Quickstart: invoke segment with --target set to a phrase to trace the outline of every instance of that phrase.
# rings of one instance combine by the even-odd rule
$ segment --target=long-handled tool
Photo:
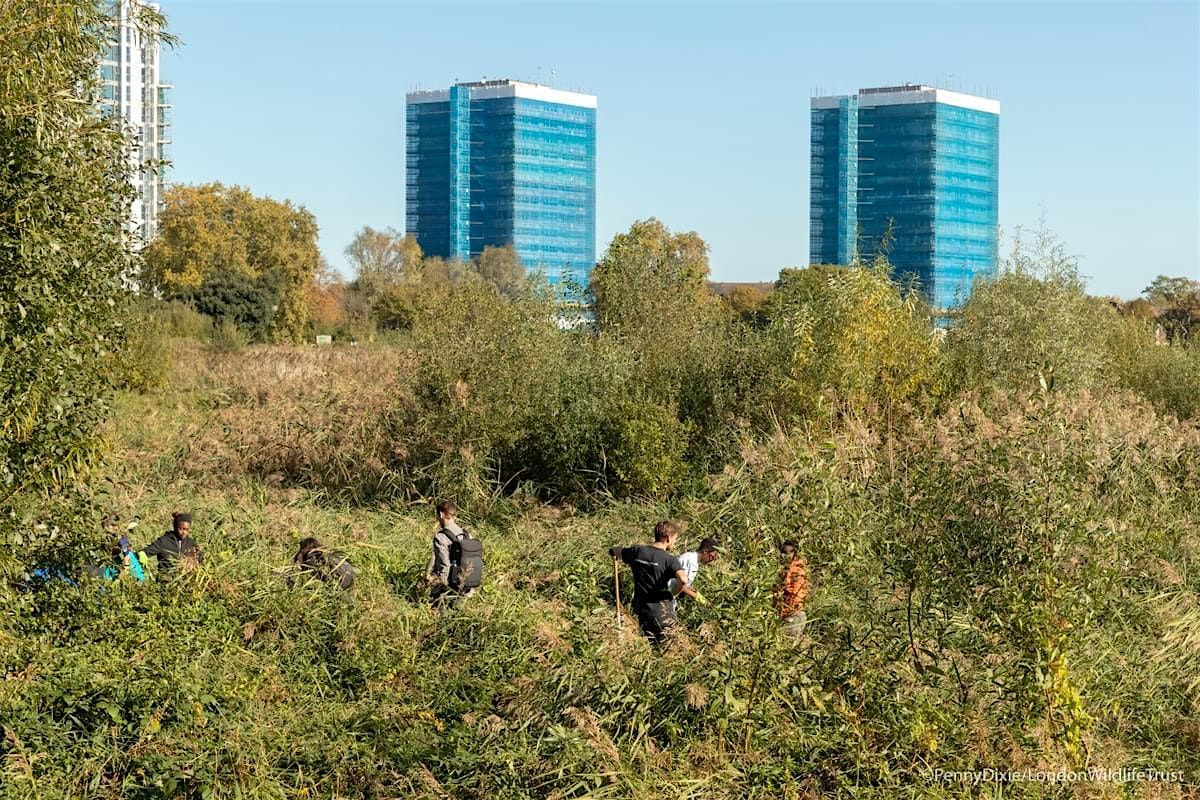
[[[622,626],[622,614],[619,581],[619,563],[617,559],[613,559],[614,589],[614,595],[616,614],[616,622],[619,630]]]

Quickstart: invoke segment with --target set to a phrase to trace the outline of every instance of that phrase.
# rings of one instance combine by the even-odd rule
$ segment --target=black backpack
[[[482,542],[464,529],[462,537],[452,541],[449,549],[451,566],[448,581],[449,588],[459,592],[480,587],[484,568]]]

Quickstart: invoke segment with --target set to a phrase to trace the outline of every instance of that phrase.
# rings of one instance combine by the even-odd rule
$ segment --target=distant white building
[[[114,31],[117,37],[109,42],[100,64],[101,111],[118,119],[136,144],[130,154],[130,176],[138,192],[130,211],[130,232],[137,248],[153,239],[157,231],[158,212],[163,201],[163,169],[155,165],[167,159],[167,147],[171,142],[171,119],[170,85],[160,79],[160,47],[156,40],[144,41],[135,22],[140,8],[147,7],[157,10],[159,4],[133,0],[108,0],[111,15],[117,22]]]

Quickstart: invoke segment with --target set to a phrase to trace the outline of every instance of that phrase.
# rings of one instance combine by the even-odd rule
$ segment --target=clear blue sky
[[[342,251],[362,225],[404,227],[404,94],[414,88],[443,88],[456,80],[508,77],[535,80],[598,94],[598,257],[612,236],[638,219],[656,215],[674,229],[697,230],[710,245],[714,280],[773,280],[780,268],[807,263],[809,96],[908,81],[934,83],[965,91],[984,88],[1001,102],[1001,227],[1036,224],[1043,209],[1050,226],[1079,257],[1093,292],[1133,297],[1159,272],[1200,278],[1200,2],[936,3],[594,3],[222,2],[162,0],[172,30],[184,44],[164,59],[165,78],[174,83],[173,182],[196,183],[218,180],[306,206],[319,220],[322,250],[335,268],[348,272]]]

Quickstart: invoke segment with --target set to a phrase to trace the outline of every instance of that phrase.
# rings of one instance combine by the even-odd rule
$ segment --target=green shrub
[[[810,268],[816,273],[805,281],[807,292],[796,292],[797,300],[782,309],[777,324],[790,326],[792,365],[787,387],[795,394],[794,408],[806,414],[830,409],[849,414],[862,414],[870,410],[891,416],[902,405],[919,403],[938,393],[938,348],[929,312],[914,291],[905,296],[889,275],[890,267],[882,262],[876,266],[847,269]]]
[[[1018,235],[998,278],[977,280],[970,297],[955,313],[946,336],[945,349],[948,377],[954,390],[980,389],[1031,394],[1044,384],[1065,391],[1097,387],[1103,375],[1105,334],[1117,314],[1104,302],[1087,295],[1074,258],[1066,254],[1064,246],[1043,227],[1037,233],[1032,247]]]
[[[254,278],[242,274],[218,272],[209,276],[189,300],[197,311],[214,320],[217,325],[230,321],[257,341],[263,341],[267,338],[279,301],[280,292],[278,278],[269,274]]]
[[[208,341],[209,346],[214,352],[227,353],[236,352],[246,347],[250,342],[251,337],[243,328],[230,319],[224,319],[218,322],[214,321]]]
[[[150,324],[158,326],[166,335],[177,338],[186,338],[198,341],[208,340],[212,330],[213,320],[182,301],[172,301],[153,303]]]
[[[143,392],[164,386],[170,369],[171,353],[167,331],[162,324],[163,313],[153,303],[140,300],[131,300],[126,320],[128,332],[124,346],[116,357],[116,384],[118,388],[132,391]]]
[[[612,445],[608,455],[609,465],[615,477],[614,488],[619,496],[665,500],[671,496],[689,474],[689,466],[685,459],[689,430],[687,424],[680,422],[674,410],[651,403],[630,400],[616,406],[611,423],[614,428],[611,439]]]
[[[1107,357],[1106,377],[1110,384],[1131,390],[1150,401],[1159,411],[1184,419],[1195,417],[1200,410],[1200,343],[1186,340],[1160,344],[1156,340],[1153,324],[1133,317],[1113,321],[1106,341]]]

